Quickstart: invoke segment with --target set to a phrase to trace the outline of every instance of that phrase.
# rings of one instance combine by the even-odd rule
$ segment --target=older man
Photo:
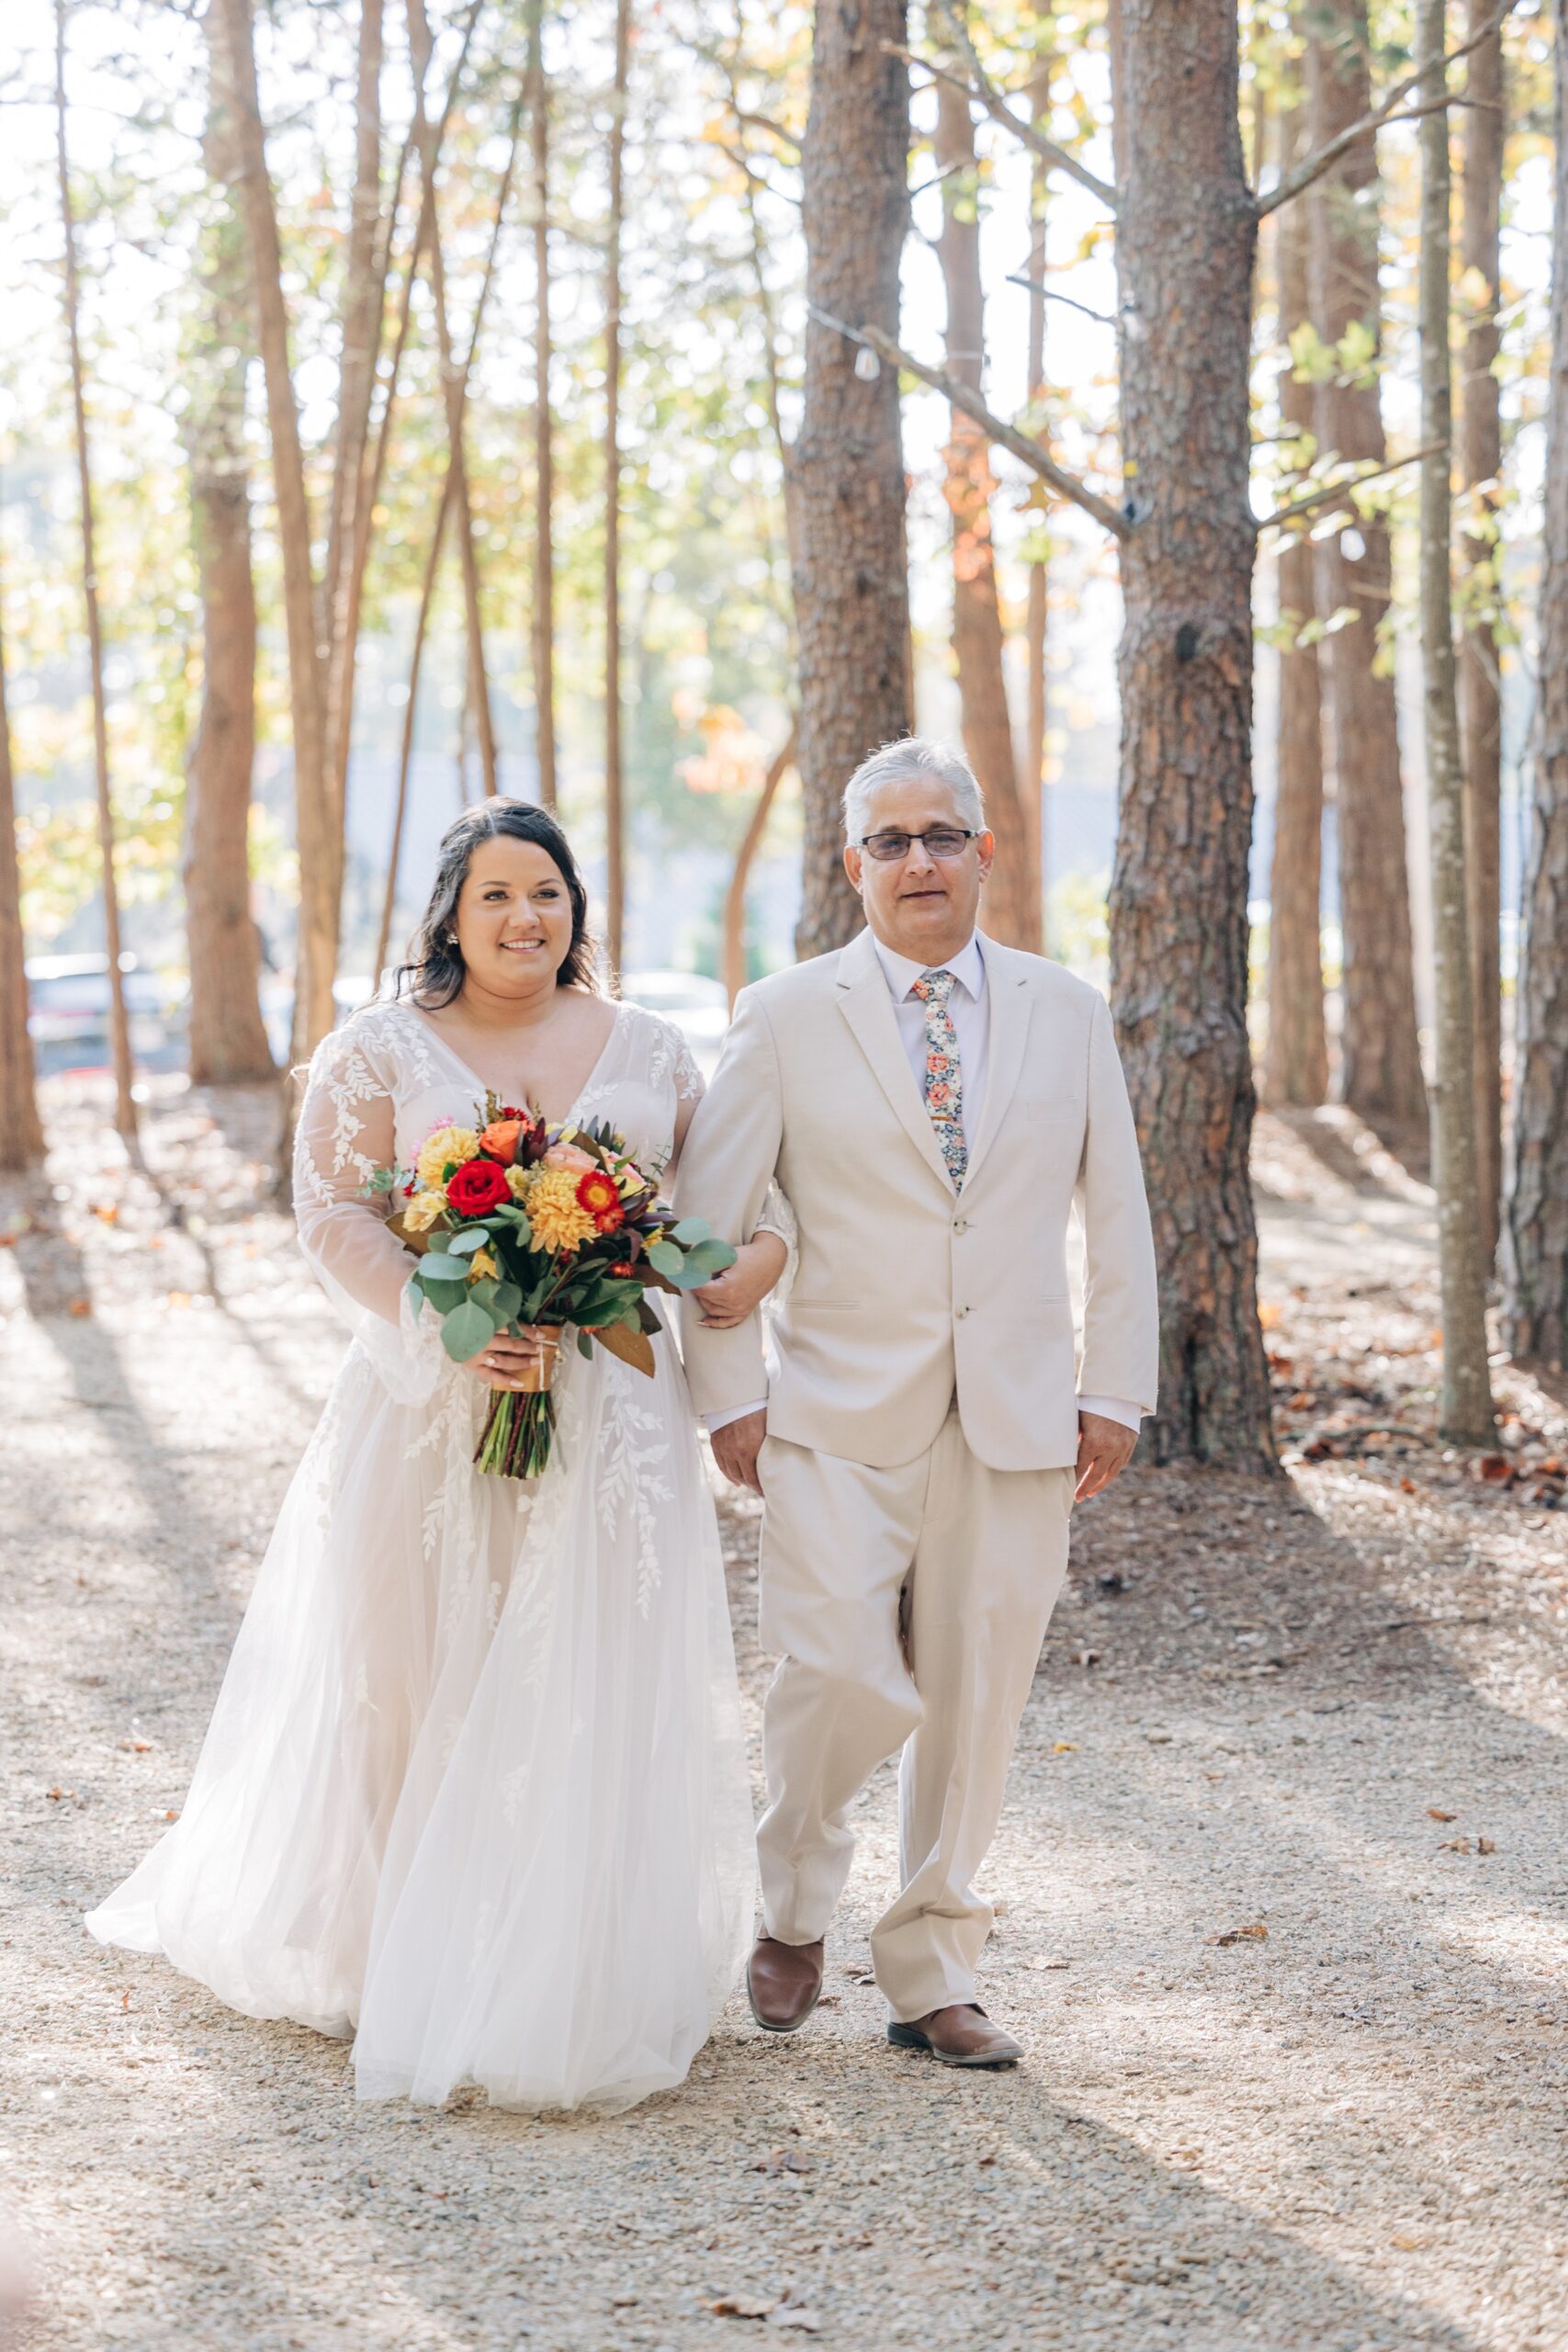
[[[1021,2051],[976,2004],[976,1971],[993,1916],[972,1884],[996,1828],[1011,1748],[1066,1560],[1070,1509],[1123,1468],[1156,1393],[1156,1316],[1153,1249],[1135,1137],[1107,1007],[1096,990],[1043,958],[1000,946],[976,927],[994,847],[974,774],[956,753],[915,738],[884,746],[860,766],[845,791],[846,865],[868,925],[848,946],[747,989],[682,1154],[681,1202],[727,1232],[750,1237],[775,1177],[799,1219],[798,1267],[777,1323],[771,1380],[757,1320],[720,1331],[688,1312],[684,1342],[691,1386],[726,1476],[763,1495],[761,1638],[782,1657],[763,1709],[766,1809],[758,1832],[764,1918],[747,1978],[754,2017],[768,2030],[795,2031],[820,1995],[826,1932],[852,1860],[849,1808],[876,1764],[900,1748],[900,1890],[870,1939],[891,2041],[959,2066],[1011,2066]],[[1075,1201],[1082,1216],[1088,1270],[1082,1361],[1077,1371],[1065,1246]]]

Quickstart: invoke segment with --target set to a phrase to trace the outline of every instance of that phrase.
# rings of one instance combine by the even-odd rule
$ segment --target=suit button
[[[966,1317],[969,1311],[967,1306],[960,1306],[955,1308],[954,1312],[957,1318],[961,1319]]]
[[[967,1231],[967,1221],[962,1217],[954,1221],[953,1230],[957,1234],[962,1234]]]

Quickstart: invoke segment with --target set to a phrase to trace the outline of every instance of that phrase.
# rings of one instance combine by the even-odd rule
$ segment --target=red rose
[[[457,1167],[445,1188],[448,1204],[462,1216],[482,1216],[511,1196],[504,1170],[494,1161],[484,1158],[477,1158]]]

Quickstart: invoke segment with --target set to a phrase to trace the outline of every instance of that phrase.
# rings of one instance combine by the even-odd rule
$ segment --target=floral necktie
[[[962,1189],[967,1165],[967,1149],[962,1114],[963,1102],[962,1075],[957,1038],[948,1005],[956,977],[945,967],[925,973],[912,984],[910,993],[923,1003],[926,1046],[923,1094],[942,1155],[956,1192]]]

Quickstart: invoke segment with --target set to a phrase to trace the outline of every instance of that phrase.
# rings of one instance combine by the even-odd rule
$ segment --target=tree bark
[[[1474,1015],[1474,1066],[1482,1238],[1489,1263],[1498,1239],[1502,1175],[1500,907],[1500,831],[1502,724],[1497,628],[1491,611],[1496,589],[1496,539],[1490,532],[1466,536],[1461,545],[1472,605],[1461,641],[1459,681],[1461,733],[1464,780],[1467,902]],[[1506,127],[1503,45],[1500,27],[1479,43],[1469,62],[1467,86],[1472,104],[1462,112],[1462,263],[1485,281],[1485,305],[1472,313],[1464,344],[1460,449],[1461,478],[1491,516],[1498,506],[1495,484],[1501,470],[1500,389],[1493,369],[1499,349],[1500,212]],[[1474,36],[1492,14],[1492,0],[1468,0],[1467,32]]]
[[[324,669],[317,636],[311,526],[288,349],[288,327],[276,216],[257,90],[253,33],[253,0],[214,0],[228,44],[233,83],[253,292],[265,378],[283,580],[293,741],[299,894],[293,1051],[296,1061],[305,1059],[335,1022],[333,992],[339,936],[342,839],[335,819],[326,752]]]
[[[1280,648],[1273,845],[1271,861],[1267,1044],[1263,1075],[1264,1096],[1276,1106],[1311,1107],[1326,1100],[1328,1073],[1321,951],[1321,872],[1323,810],[1322,720],[1318,650],[1314,644]],[[1310,385],[1297,381],[1289,349],[1291,333],[1309,315],[1305,215],[1299,203],[1276,215],[1275,248],[1280,354],[1279,397],[1281,427],[1299,436],[1312,432],[1314,398]],[[1298,629],[1314,616],[1313,548],[1304,536],[1284,536],[1278,557],[1280,614]],[[1305,106],[1298,103],[1280,116],[1285,168],[1303,145]]]
[[[94,494],[79,326],[80,286],[68,152],[65,84],[65,0],[56,0],[56,66],[55,96],[58,183],[64,245],[65,307],[78,477],[84,595],[87,630],[93,718],[96,814],[101,872],[110,1035],[118,1131],[131,1144],[138,1133],[131,1051],[121,963],[121,934],[115,865],[116,841],[109,774],[102,634],[96,562]]]
[[[1255,1101],[1247,1031],[1247,863],[1253,805],[1250,752],[1254,533],[1248,503],[1250,286],[1256,225],[1238,131],[1236,16],[1232,0],[1122,0],[1116,102],[1125,168],[1117,250],[1122,311],[1142,332],[1121,334],[1122,441],[1133,528],[1122,547],[1122,799],[1111,903],[1112,1002],[1145,1166],[1160,1274],[1161,1366],[1155,1455],[1265,1471],[1276,1462],[1256,1293],[1257,1240],[1247,1154]]]
[[[45,1143],[37,1103],[35,1066],[28,1026],[28,999],[17,836],[15,786],[7,710],[4,641],[0,636],[0,1170],[21,1171],[36,1166],[44,1158]]]
[[[1504,1217],[1505,1340],[1517,1360],[1560,1375],[1568,1366],[1568,4],[1555,6],[1554,254],[1542,567],[1540,609],[1540,730],[1533,780],[1532,840],[1525,895],[1525,942],[1516,1003],[1516,1036],[1511,1105],[1511,1171]]]
[[[1005,678],[990,503],[994,483],[986,430],[956,406],[951,407],[943,492],[953,522],[953,643],[959,684],[964,747],[986,797],[987,823],[996,837],[997,854],[986,892],[986,926],[1006,944],[1037,951],[1041,941],[1039,889],[1019,779]],[[947,300],[946,361],[950,372],[979,391],[983,385],[985,346],[977,200],[977,159],[968,98],[945,82],[939,86],[935,159],[943,177],[943,223],[939,250]]]
[[[1028,565],[1025,628],[1026,700],[1024,767],[1021,786],[1030,847],[1031,868],[1041,902],[1041,946],[1045,946],[1044,794],[1049,711],[1048,667],[1049,564],[1044,554]],[[1031,158],[1031,243],[1028,277],[1027,374],[1031,403],[1043,401],[1045,391],[1045,292],[1049,174],[1044,159],[1037,153]],[[1030,85],[1031,117],[1038,128],[1048,129],[1051,115],[1052,60],[1044,46],[1054,39],[1054,0],[1042,0],[1035,9],[1038,67]]]
[[[1450,162],[1448,112],[1434,109],[1420,123],[1421,202],[1418,300],[1423,447],[1430,449],[1421,467],[1420,603],[1433,909],[1436,1012],[1433,1159],[1437,1197],[1443,1339],[1440,1433],[1456,1443],[1485,1445],[1494,1430],[1485,1316],[1485,1259],[1479,1222],[1470,955],[1466,918],[1464,806],[1451,602]],[[1438,96],[1445,75],[1447,0],[1417,0],[1416,62],[1432,70],[1423,96]]]
[[[448,436],[451,505],[455,514],[462,578],[467,650],[467,697],[474,718],[487,797],[497,792],[496,752],[483,639],[481,594],[465,447],[467,368],[460,368],[453,351],[434,177],[441,125],[430,120],[424,107],[424,89],[433,46],[423,0],[407,0],[410,47],[415,68],[414,136],[422,159],[422,173],[429,210],[428,247],[432,294]]]
[[[1416,1023],[1404,821],[1393,679],[1377,674],[1378,628],[1391,609],[1392,567],[1388,527],[1382,519],[1368,515],[1354,526],[1365,551],[1357,557],[1344,529],[1319,543],[1319,607],[1327,615],[1349,606],[1357,617],[1325,640],[1323,662],[1336,796],[1343,960],[1342,1097],[1369,1121],[1404,1128],[1425,1119],[1426,1099]],[[1358,322],[1381,341],[1375,138],[1368,134],[1316,183],[1310,198],[1312,310],[1320,335],[1332,344]],[[1309,13],[1308,77],[1312,144],[1318,147],[1365,114],[1371,102],[1366,0],[1326,0]],[[1323,385],[1317,405],[1318,448],[1354,461],[1382,461],[1386,451],[1377,386],[1374,381]]]
[[[244,433],[245,379],[250,342],[244,232],[232,197],[237,173],[233,92],[226,70],[227,51],[209,17],[206,19],[209,80],[206,163],[217,212],[208,234],[200,339],[186,377],[189,400],[185,420],[203,627],[202,700],[188,765],[184,875],[190,986],[188,1056],[191,1080],[197,1084],[242,1083],[270,1078],[275,1070],[259,1003],[260,942],[251,910],[248,831],[253,784],[257,628]]]
[[[899,261],[908,224],[908,72],[887,48],[906,43],[906,0],[818,0],[803,175],[808,312],[802,424],[791,453],[791,533],[799,650],[801,772],[804,821],[803,903],[795,946],[803,958],[839,947],[863,925],[861,904],[842,870],[840,796],[852,772],[876,745],[910,731],[913,709],[902,453],[897,371],[868,360],[829,321],[898,334]]]
[[[737,853],[726,899],[723,930],[723,977],[731,1010],[747,979],[745,927],[747,890],[750,874],[781,784],[796,757],[798,724],[793,721],[785,741],[770,763]]]
[[[605,268],[605,542],[604,547],[605,721],[606,947],[610,969],[617,989],[623,959],[626,894],[626,860],[620,642],[620,420],[625,134],[629,75],[630,0],[616,0],[614,85],[609,150],[609,215]]]
[[[369,423],[382,331],[387,270],[401,176],[392,191],[390,217],[382,217],[380,79],[384,48],[384,0],[361,0],[356,62],[355,158],[343,303],[342,351],[325,570],[320,587],[320,640],[328,647],[323,685],[329,784],[341,902],[348,763],[362,575],[359,548],[368,546],[369,515],[362,511],[372,493],[367,459]]]
[[[541,806],[553,811],[558,800],[554,663],[553,445],[550,390],[551,337],[548,219],[549,180],[549,96],[543,52],[544,0],[527,0],[527,85],[533,162],[533,228],[536,285],[535,389],[535,545],[531,646],[536,709],[536,750]]]

